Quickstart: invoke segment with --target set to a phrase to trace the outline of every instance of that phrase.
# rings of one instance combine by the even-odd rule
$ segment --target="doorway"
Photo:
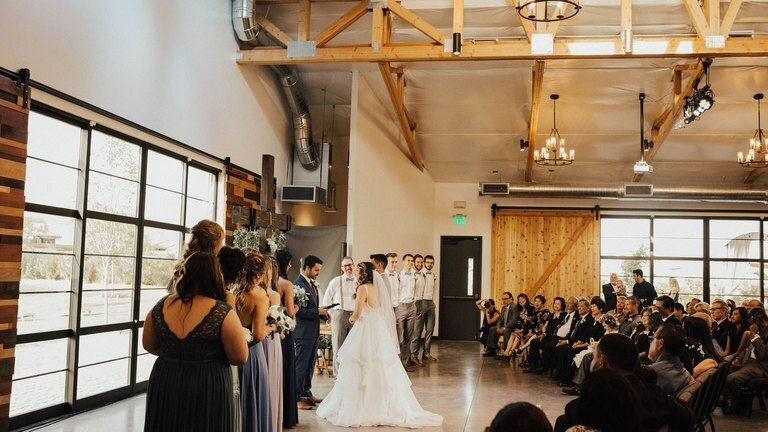
[[[480,296],[481,290],[482,248],[482,237],[442,236],[440,254],[440,338],[448,340],[476,340],[478,336],[479,320],[479,313],[475,305]]]

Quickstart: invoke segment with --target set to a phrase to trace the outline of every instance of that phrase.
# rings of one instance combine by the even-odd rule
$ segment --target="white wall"
[[[10,69],[29,68],[33,79],[175,139],[223,158],[230,155],[232,162],[260,173],[262,153],[275,155],[275,170],[279,185],[283,183],[290,152],[290,125],[276,81],[267,69],[237,66],[232,57],[238,48],[231,28],[230,3],[225,0],[135,0],[131,1],[47,0],[26,1],[0,0],[0,25],[5,35],[0,41],[0,66]]]
[[[353,76],[350,142],[350,162],[348,200],[347,238],[353,258],[368,261],[370,254],[377,253],[397,252],[401,256],[405,253],[435,254],[432,229],[434,198],[434,182],[429,174],[418,170],[400,150],[399,145],[400,133],[389,100],[383,101],[378,98],[362,74],[356,71]]]

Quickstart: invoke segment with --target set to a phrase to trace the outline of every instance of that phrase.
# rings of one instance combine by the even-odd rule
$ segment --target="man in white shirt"
[[[323,306],[338,305],[328,310],[331,317],[332,344],[334,356],[334,367],[336,364],[337,355],[347,336],[352,326],[349,319],[354,311],[355,305],[354,295],[357,286],[357,282],[353,276],[354,262],[351,257],[343,257],[341,264],[341,270],[342,274],[332,279],[325,292],[322,303]]]
[[[415,359],[417,364],[424,366],[419,359],[419,352],[424,321],[423,301],[426,279],[423,272],[424,264],[424,257],[417,253],[414,257],[415,280],[414,287],[414,302],[416,309],[416,314],[414,328],[414,339],[411,348],[411,354]]]
[[[414,268],[414,257],[410,254],[404,254],[403,259],[404,268],[400,271],[399,292],[399,303],[396,310],[397,325],[399,338],[401,342],[401,361],[405,364],[406,370],[413,371],[412,367],[418,365],[414,350],[415,346],[415,323],[416,317],[415,294],[416,272]]]
[[[435,260],[432,255],[427,255],[424,259],[424,267],[421,271],[424,278],[424,285],[420,293],[417,289],[417,302],[421,301],[420,311],[420,315],[417,319],[416,335],[420,337],[422,331],[425,331],[423,353],[421,359],[422,363],[427,360],[436,361],[437,359],[430,354],[431,345],[436,319],[436,310],[434,300],[437,290],[437,276],[433,271]],[[417,348],[417,359],[418,357],[418,346]]]
[[[383,276],[387,282],[389,287],[392,301],[392,305],[395,310],[395,314],[399,303],[399,275],[397,271],[398,259],[398,255],[395,253],[389,253],[386,255],[387,261],[387,265],[386,270]]]

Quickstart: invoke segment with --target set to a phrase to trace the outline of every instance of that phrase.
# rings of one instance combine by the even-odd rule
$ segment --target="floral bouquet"
[[[306,307],[308,304],[308,299],[309,301],[308,295],[305,290],[305,289],[295,284],[294,289],[295,293],[294,298],[295,303],[302,307]]]
[[[274,305],[269,308],[267,318],[267,323],[271,325],[275,325],[275,333],[281,336],[295,329],[296,323],[293,319],[286,314],[286,310],[283,306]]]

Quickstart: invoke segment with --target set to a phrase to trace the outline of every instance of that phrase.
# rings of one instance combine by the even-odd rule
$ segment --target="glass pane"
[[[178,259],[180,256],[181,240],[182,232],[145,227],[144,229],[143,248],[143,256],[146,258],[157,258]]]
[[[647,257],[650,253],[650,219],[634,219],[612,218],[606,218],[601,220],[601,254],[604,256],[624,256]]]
[[[18,379],[46,373],[59,371],[67,369],[68,348],[69,340],[68,338],[54,340],[21,344],[16,344],[15,354],[16,358],[13,378]],[[14,390],[14,398],[16,393]]]
[[[181,194],[147,186],[146,191],[145,218],[151,220],[173,224],[181,224],[182,198]]]
[[[24,212],[23,251],[50,252],[64,254],[72,254],[74,241],[75,219],[64,217],[31,212]]]
[[[632,271],[639,268],[643,271],[644,275],[648,276],[650,273],[650,265],[648,260],[634,259],[618,260],[620,259],[601,259],[601,284],[609,283],[611,273],[616,273],[619,279],[622,280],[627,293],[631,294],[633,285],[635,283],[632,277]]]
[[[84,291],[82,295],[82,302],[81,325],[84,327],[117,323],[124,323],[132,320],[133,310],[132,304],[133,292],[129,291]]]
[[[94,130],[91,140],[90,169],[136,181],[139,181],[141,161],[141,148],[136,145],[102,133]]]
[[[137,361],[137,372],[136,381],[137,383],[142,382],[148,380],[152,370],[154,364],[157,357],[151,354],[146,354],[138,356]]]
[[[80,366],[87,366],[93,364],[121,358],[128,357],[130,352],[131,338],[131,330],[127,329],[125,330],[81,336],[79,348],[79,362]]]
[[[85,257],[83,273],[83,290],[122,290],[134,288],[135,259],[131,258],[104,256],[86,256]]]
[[[188,174],[187,195],[204,201],[213,201],[215,197],[216,182],[213,174],[207,172],[193,167],[188,167]]]
[[[134,256],[136,248],[136,233],[137,227],[133,225],[94,219],[88,219],[86,226],[85,253],[88,254]]]
[[[193,226],[203,219],[215,220],[214,202],[201,201],[193,198],[187,198],[186,219],[186,226],[189,227]]]
[[[138,350],[137,355],[147,354],[148,353],[143,347],[142,341],[143,337],[144,329],[143,327],[139,327],[138,332],[139,332],[138,339]]]
[[[678,302],[685,304],[693,298],[703,299],[703,261],[673,260],[654,260],[654,269],[653,282],[658,295],[670,295],[674,300],[675,296],[673,291],[679,292]]]
[[[143,290],[141,291],[140,304],[139,320],[144,320],[147,316],[150,311],[157,303],[162,298],[168,294],[168,292],[164,287],[163,289]]]
[[[76,209],[79,171],[75,169],[59,166],[28,157],[26,167],[25,198],[27,202],[71,209]]]
[[[759,221],[755,220],[710,220],[710,256],[714,258],[759,258]]]
[[[72,296],[70,293],[60,293],[28,294],[22,293],[19,297],[19,307],[17,324],[18,334],[25,334],[36,333],[40,332],[66,329],[70,327],[69,323],[70,303]]]
[[[60,255],[29,253],[22,253],[22,274],[20,284],[20,292],[49,292],[53,291],[66,292],[72,291],[71,284],[71,276],[74,257],[70,255]]]
[[[172,260],[146,259],[148,260],[142,260],[142,289],[165,289],[172,276],[177,260]]]
[[[657,218],[653,220],[654,226],[654,234],[653,238],[654,250],[654,256],[667,257],[703,257],[703,220],[685,219],[667,219]]]
[[[82,131],[80,128],[34,112],[30,112],[28,128],[28,155],[75,168],[79,167]]]
[[[467,258],[467,295],[471,297],[474,293],[473,287],[474,275],[474,258]]]
[[[129,377],[129,359],[124,359],[97,365],[79,368],[78,385],[78,399],[101,393],[128,385]]]
[[[112,176],[94,172],[91,172],[89,176],[88,205],[88,209],[90,210],[126,216],[136,216],[138,205],[138,191],[139,183]]]
[[[742,300],[760,298],[759,279],[759,263],[755,262],[713,262],[710,262],[710,296],[712,300],[717,298],[726,299],[730,298],[735,300],[737,304],[741,304]]]
[[[183,191],[184,171],[184,163],[180,160],[152,151],[148,151],[147,184],[174,191],[181,193]]]
[[[10,416],[12,417],[65,402],[66,380],[66,371],[52,374],[15,381],[11,384],[13,393],[10,404]]]

